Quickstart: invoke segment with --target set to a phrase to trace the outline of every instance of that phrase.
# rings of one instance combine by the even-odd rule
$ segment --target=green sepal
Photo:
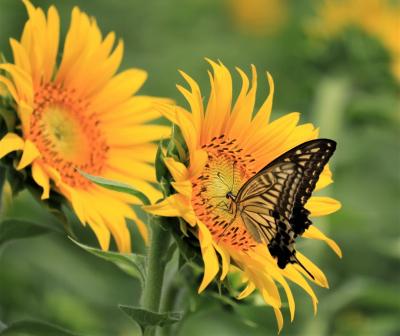
[[[97,176],[92,175],[78,169],[79,173],[92,182],[107,189],[128,194],[137,197],[145,205],[151,205],[150,201],[146,195],[140,191],[124,183],[112,180]]]
[[[156,178],[158,182],[161,182],[163,178],[165,178],[168,174],[169,173],[167,168],[164,162],[165,156],[163,152],[163,141],[160,141],[158,145],[157,151],[155,159]]]
[[[21,321],[15,322],[6,327],[0,331],[0,336],[19,336],[23,335],[30,336],[79,336],[79,335],[70,331],[64,329],[60,327],[45,322],[30,320]]]
[[[184,139],[179,127],[174,124],[172,127],[172,132],[171,139],[167,147],[167,155],[168,157],[172,157],[178,161],[179,161],[183,163],[188,163],[188,157],[187,155],[188,151],[187,146]]]
[[[2,106],[0,106],[0,116],[4,122],[6,127],[7,131],[13,131],[15,128],[17,117],[15,111],[12,110]]]
[[[33,237],[44,234],[57,231],[57,228],[53,228],[49,226],[47,226],[31,221],[20,219],[9,218],[3,220],[0,224],[0,245],[14,240]]]
[[[139,325],[143,329],[147,327],[151,327],[160,326],[160,327],[178,322],[182,319],[183,314],[180,312],[156,312],[144,309],[145,308],[135,307],[131,306],[119,305],[119,307],[122,311]]]
[[[83,249],[96,256],[103,259],[108,261],[114,264],[126,273],[131,276],[138,279],[143,287],[145,283],[146,279],[146,256],[132,253],[126,254],[115,252],[109,251],[105,251],[92,247],[82,244],[70,238],[74,243]]]
[[[179,222],[180,230],[185,237],[189,237],[187,223],[181,218],[179,218]]]

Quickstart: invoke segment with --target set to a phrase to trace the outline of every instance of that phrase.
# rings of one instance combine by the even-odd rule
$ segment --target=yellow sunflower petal
[[[111,236],[110,231],[104,221],[104,220],[97,211],[90,211],[85,213],[85,221],[90,227],[94,232],[102,250],[106,251],[109,249],[110,241]],[[76,209],[74,206],[74,210],[76,211]]]
[[[25,48],[17,41],[16,40],[11,38],[10,40],[10,44],[13,52],[14,60],[15,64],[29,74],[31,74],[31,66],[30,61]]]
[[[290,280],[298,285],[305,290],[310,297],[312,301],[312,302],[315,314],[317,310],[317,308],[318,300],[315,294],[315,293],[307,282],[299,271],[291,264],[286,266],[284,270],[281,270],[285,277],[286,277]]]
[[[247,76],[240,68],[236,68],[242,80],[242,85],[241,90],[234,106],[230,117],[227,124],[227,128],[228,132],[237,138],[243,131],[244,125],[248,125],[251,121],[254,104],[255,94],[255,89],[253,89],[257,87],[257,74],[253,70],[253,83],[252,88],[250,93],[248,95],[249,84],[249,80]]]
[[[295,313],[295,301],[291,290],[287,282],[283,276],[282,275],[280,271],[275,265],[271,266],[270,267],[270,271],[269,271],[272,277],[283,287],[287,297],[288,301],[291,319],[291,321],[293,321]]]
[[[156,179],[154,166],[148,163],[141,162],[135,158],[137,157],[129,156],[114,156],[112,160],[108,165],[109,168],[118,171],[125,172],[125,174],[137,179],[143,180],[156,183]]]
[[[213,75],[210,74],[210,80],[211,90],[204,121],[203,133],[205,136],[201,141],[208,141],[216,134],[224,134],[231,108],[232,92],[232,79],[230,73],[226,67],[221,63],[218,64],[209,59],[205,59],[209,62],[213,69]]]
[[[195,221],[196,217],[194,214],[193,209],[189,208],[189,201],[183,196],[179,194],[174,194],[165,199],[159,203],[148,206],[143,206],[144,210],[152,214],[160,216],[173,217],[184,217],[189,220],[189,224],[195,225]]]
[[[317,266],[301,253],[297,251],[296,255],[299,260],[309,272],[313,275],[315,279],[314,281],[319,285],[322,287],[329,288],[328,280],[324,274]],[[300,267],[298,267],[299,270],[302,274],[311,279],[308,274],[307,272]]]
[[[170,134],[170,128],[166,126],[160,125],[136,125],[134,126],[121,128],[117,134],[114,129],[105,129],[104,132],[107,136],[109,141],[110,146],[123,148],[130,147],[136,145],[145,144],[149,142],[159,140],[163,138],[167,138]]]
[[[315,139],[318,137],[318,129],[315,128],[313,124],[309,123],[308,124],[304,124],[296,126],[292,133],[288,137],[285,145],[284,150],[285,151],[289,150],[307,141]]]
[[[42,200],[47,199],[49,198],[50,186],[49,177],[40,164],[36,163],[33,163],[32,168],[32,176],[36,183],[42,187],[43,191],[41,197]]]
[[[281,301],[278,289],[275,283],[269,275],[270,274],[264,273],[262,277],[262,284],[260,279],[259,281],[258,276],[254,276],[254,281],[257,277],[258,286],[261,290],[261,293],[263,297],[265,302],[275,308],[280,308],[281,306]],[[257,269],[256,272],[260,272],[260,269]]]
[[[197,176],[203,171],[204,167],[206,164],[208,159],[208,155],[206,151],[204,150],[197,150],[193,152],[192,151],[191,159],[190,172],[190,176],[193,178]]]
[[[110,109],[115,105],[125,101],[138,91],[145,81],[147,77],[147,73],[145,71],[137,69],[129,69],[117,75],[110,80],[108,84],[104,87],[102,91],[97,94],[93,99],[91,108],[101,113]]]
[[[44,76],[45,80],[50,80],[53,74],[54,69],[58,50],[60,26],[60,21],[58,13],[54,6],[50,6],[48,10],[47,31],[47,35],[48,47],[47,52],[44,72]]]
[[[319,179],[315,187],[315,191],[317,191],[323,188],[324,188],[332,183],[333,183],[332,175],[332,171],[331,173],[328,163],[324,168],[320,175]]]
[[[215,250],[218,252],[221,257],[222,265],[222,270],[220,278],[221,281],[224,280],[227,275],[229,271],[230,260],[230,256],[229,252],[219,245],[214,243],[213,245]]]
[[[194,125],[197,132],[200,132],[201,124],[204,119],[204,115],[203,104],[201,93],[199,88],[196,82],[188,75],[182,71],[179,71],[182,76],[190,86],[191,91],[187,90],[178,84],[177,87],[184,96],[190,105],[193,116]]]
[[[6,93],[9,93],[16,102],[18,101],[18,95],[14,85],[9,79],[1,75],[0,76],[0,85],[1,83],[4,87],[4,92],[2,92],[2,95],[6,95]]]
[[[169,104],[161,103],[155,103],[155,109],[164,117],[171,122],[179,126],[177,115],[176,107]]]
[[[16,101],[22,100],[31,104],[33,103],[33,87],[32,80],[27,73],[20,68],[12,64],[0,64],[0,69],[7,71],[11,76],[17,93],[17,97]],[[3,79],[3,83],[5,83]]]
[[[24,140],[16,134],[14,133],[7,133],[0,141],[0,159],[11,152],[18,150],[22,150],[24,147]]]
[[[330,214],[337,211],[341,208],[341,203],[338,201],[332,198],[328,197],[316,196],[312,196],[308,201],[305,206],[305,208],[309,210],[311,212],[311,216],[318,217],[316,216],[321,216]]]
[[[133,210],[128,218],[132,219],[135,223],[146,245],[150,244],[149,243],[149,234],[147,226],[136,214]]]
[[[219,265],[217,255],[212,243],[212,239],[211,235],[209,231],[205,225],[198,221],[199,235],[199,240],[203,259],[204,263],[204,273],[202,282],[198,290],[198,293],[201,293],[209,284],[215,277],[219,270]]]
[[[258,111],[253,121],[254,125],[260,125],[261,127],[269,122],[270,117],[272,110],[273,99],[274,93],[274,82],[270,73],[268,72],[267,71],[267,76],[269,87],[269,93],[267,98],[261,107]]]
[[[18,171],[24,168],[30,164],[41,155],[35,144],[29,140],[26,140],[24,144],[23,153],[20,161],[17,167]]]
[[[173,182],[171,183],[175,190],[179,193],[188,198],[190,198],[192,194],[192,185],[190,181],[189,180],[185,180],[187,181]]]
[[[248,281],[247,285],[237,297],[238,300],[244,299],[245,298],[252,294],[256,288],[256,287],[253,282],[249,281]]]
[[[99,186],[95,186],[92,188],[88,189],[86,193],[84,194],[87,201],[85,208],[85,212],[88,214],[94,213],[98,213],[102,219],[104,224],[111,233],[117,245],[119,251],[124,252],[130,252],[131,248],[131,243],[130,234],[125,219],[132,216],[132,209],[127,205],[118,201],[118,200],[113,197],[109,197],[107,193],[102,193]],[[103,237],[98,237],[100,241]]]
[[[326,242],[337,255],[341,258],[342,258],[342,252],[340,248],[335,241],[331,239],[328,237],[323,233],[314,225],[312,225],[304,232],[303,237],[308,238],[321,240]]]
[[[172,158],[168,157],[164,158],[164,162],[175,181],[183,181],[188,180],[189,174],[188,175],[188,170],[185,165],[180,162],[179,162]]]
[[[280,309],[276,308],[274,308],[274,311],[275,315],[278,325],[278,334],[280,333],[283,327],[283,317]]]
[[[295,129],[300,117],[299,113],[290,113],[272,122],[258,131],[251,134],[245,142],[250,151],[260,164],[262,166],[271,161],[280,155],[285,151],[285,144],[288,137]],[[269,147],[269,150],[264,150]]]
[[[181,131],[186,143],[190,152],[196,149],[198,141],[193,121],[193,117],[183,109],[176,107],[176,118]]]

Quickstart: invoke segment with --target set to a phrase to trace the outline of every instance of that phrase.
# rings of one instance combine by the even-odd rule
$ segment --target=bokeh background
[[[221,60],[233,70],[236,65],[249,72],[250,64],[255,64],[259,73],[258,106],[266,96],[268,89],[264,73],[270,71],[275,81],[273,118],[292,111],[302,111],[302,122],[312,122],[320,127],[321,136],[336,139],[339,145],[332,164],[335,183],[324,192],[342,200],[343,208],[327,219],[315,221],[323,231],[336,240],[342,248],[344,256],[340,261],[327,246],[318,242],[299,241],[298,247],[320,266],[328,276],[331,289],[314,288],[320,300],[318,316],[314,317],[311,304],[305,293],[295,289],[297,311],[294,323],[289,323],[289,312],[285,312],[286,321],[282,335],[400,335],[400,120],[399,91],[400,1],[370,0],[358,1],[222,0],[116,1],[48,0],[32,2],[45,8],[54,2],[61,13],[63,37],[69,24],[71,8],[76,5],[96,18],[103,33],[114,31],[125,41],[125,53],[122,68],[137,67],[147,70],[150,76],[140,93],[174,98],[180,104],[185,104],[174,85],[183,82],[176,69],[182,69],[199,81],[206,95],[208,90],[206,57]],[[9,323],[25,318],[49,321],[85,335],[134,335],[138,328],[117,309],[118,303],[136,305],[139,299],[139,284],[113,265],[81,250],[60,232],[8,243],[0,248],[0,320]],[[196,297],[188,290],[178,298],[177,308],[189,307],[190,312],[175,332],[179,335],[276,335],[276,325],[272,309],[243,303],[234,306],[211,292]],[[0,0],[0,50],[10,60],[9,37],[19,38],[27,16],[21,1]],[[7,209],[7,216],[35,219],[50,225],[61,225],[27,193],[22,193]],[[80,241],[96,247],[94,235],[75,221],[73,229]],[[134,239],[134,252],[141,252],[145,248],[140,240]],[[236,92],[240,87],[239,75],[234,74]]]

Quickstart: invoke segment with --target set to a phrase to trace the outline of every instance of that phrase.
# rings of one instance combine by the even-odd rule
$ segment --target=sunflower
[[[348,1],[326,0],[318,7],[318,18],[310,31],[314,34],[324,34],[327,36],[334,36],[350,26],[356,26],[370,35],[378,39],[391,55],[392,61],[392,71],[396,78],[400,81],[400,45],[399,41],[400,37],[400,6],[392,1],[384,0],[352,0]]]
[[[264,244],[256,243],[239,217],[234,223],[228,234],[221,235],[225,228],[224,224],[233,216],[219,209],[220,196],[231,190],[235,195],[242,184],[278,156],[299,144],[318,137],[318,130],[311,124],[298,125],[300,113],[291,113],[271,122],[270,117],[274,91],[274,85],[271,76],[267,75],[270,88],[269,95],[253,118],[253,114],[257,85],[256,68],[252,66],[252,83],[242,70],[237,69],[242,80],[242,88],[235,103],[232,102],[232,81],[230,72],[223,64],[210,61],[214,73],[210,75],[211,92],[207,107],[203,107],[203,98],[199,87],[195,81],[185,73],[180,72],[189,85],[190,90],[177,86],[190,105],[191,113],[180,107],[160,106],[163,115],[179,127],[188,149],[189,164],[170,156],[165,158],[165,163],[173,179],[172,185],[176,192],[157,204],[145,207],[147,211],[155,215],[181,217],[197,231],[204,263],[204,276],[198,292],[203,291],[217,275],[222,281],[226,276],[233,265],[239,269],[245,286],[238,298],[243,299],[257,289],[266,303],[273,306],[280,330],[282,328],[281,299],[276,283],[282,286],[287,295],[292,321],[295,313],[295,303],[287,279],[301,286],[311,297],[316,311],[317,299],[306,278],[323,287],[328,287],[328,282],[322,271],[300,252],[296,254],[303,265],[314,275],[314,279],[298,265],[290,264],[283,269],[279,268]],[[321,216],[329,214],[340,208],[340,202],[328,197],[311,197],[306,205],[312,216]],[[337,244],[313,225],[304,233],[303,237],[325,241],[340,257],[341,253]],[[316,191],[332,183],[331,172],[326,165],[317,184]]]
[[[288,5],[286,0],[232,0],[228,2],[235,24],[243,31],[257,35],[272,35],[278,32],[287,21],[288,17]]]
[[[60,19],[57,10],[51,5],[46,15],[42,9],[36,8],[28,1],[24,1],[29,17],[25,25],[20,41],[10,39],[14,62],[0,64],[5,75],[0,75],[0,82],[15,102],[20,127],[6,134],[0,141],[0,158],[15,150],[21,153],[17,170],[27,169],[36,183],[42,188],[41,199],[48,199],[52,188],[67,199],[82,223],[90,226],[96,235],[102,249],[108,249],[112,235],[120,251],[129,251],[131,247],[130,236],[125,219],[134,219],[143,237],[147,240],[147,230],[129,204],[138,202],[135,198],[104,189],[91,183],[80,174],[79,170],[128,183],[146,192],[150,198],[155,199],[159,192],[150,184],[156,180],[152,163],[157,149],[152,142],[168,134],[168,127],[148,124],[160,115],[153,107],[154,102],[162,99],[134,95],[146,80],[146,72],[139,69],[129,69],[116,74],[123,55],[123,43],[112,32],[103,37],[95,20],[75,7],[72,11],[71,23],[65,41],[60,65],[56,61],[59,48]]]

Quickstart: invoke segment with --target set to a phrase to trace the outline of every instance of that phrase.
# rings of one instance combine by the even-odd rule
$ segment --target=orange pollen
[[[37,147],[41,154],[41,161],[59,172],[63,182],[73,187],[85,188],[91,183],[78,172],[76,168],[94,175],[100,175],[102,169],[106,162],[109,148],[100,127],[100,121],[96,113],[89,113],[89,101],[78,98],[74,90],[69,90],[56,83],[48,83],[43,85],[36,91],[34,101],[34,109],[31,117],[28,137]]]
[[[235,214],[232,205],[233,200],[229,199],[227,195],[230,191],[235,197],[240,188],[246,180],[256,173],[252,169],[254,160],[250,154],[242,154],[243,150],[237,145],[235,139],[231,140],[222,135],[221,136],[212,138],[210,143],[202,146],[208,153],[208,161],[201,175],[192,180],[193,191],[192,204],[194,210],[199,219],[207,226],[216,241],[219,241],[232,247],[245,252],[254,247],[255,243],[251,236],[247,231],[241,219],[239,214]]]

